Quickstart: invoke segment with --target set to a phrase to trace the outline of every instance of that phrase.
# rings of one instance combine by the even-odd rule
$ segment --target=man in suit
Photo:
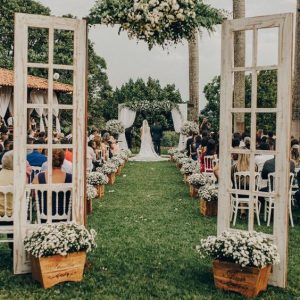
[[[132,143],[133,131],[133,126],[126,128],[125,131],[125,136],[128,146],[128,147],[131,151],[132,147]]]
[[[159,156],[161,153],[160,148],[161,140],[163,135],[163,131],[161,126],[159,122],[155,121],[153,126],[151,128],[151,133],[154,146],[155,151]]]

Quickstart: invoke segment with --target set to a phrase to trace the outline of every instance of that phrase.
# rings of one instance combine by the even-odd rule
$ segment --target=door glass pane
[[[49,29],[47,28],[35,28],[29,27],[28,30],[28,62],[33,63],[48,63],[49,40]]]
[[[251,30],[248,30],[244,31],[235,31],[234,34],[234,67],[251,67],[252,65],[252,61],[253,35],[253,31]]]
[[[260,108],[276,108],[277,106],[278,90],[277,92],[278,84],[278,71],[276,70],[266,70],[258,72],[257,94],[257,107]]]

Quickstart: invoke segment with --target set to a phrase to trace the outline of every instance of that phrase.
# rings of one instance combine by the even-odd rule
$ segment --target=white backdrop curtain
[[[56,132],[61,132],[61,127],[59,119],[59,109],[58,107],[54,107],[53,110],[53,114],[55,117],[55,124]],[[53,93],[53,106],[58,105],[58,100],[57,95],[54,91]],[[45,94],[45,103],[48,103],[48,94]],[[45,116],[45,121],[47,120]],[[46,115],[48,116],[47,112]],[[48,126],[47,123],[46,125]]]
[[[30,102],[34,104],[44,104],[45,95],[47,95],[47,91],[37,90],[32,90],[30,94]],[[40,131],[42,132],[46,131],[45,130],[43,119],[44,109],[42,108],[35,108],[35,109],[37,113],[40,118]]]
[[[4,87],[0,88],[0,115],[3,119],[4,122],[4,117],[6,113],[10,103],[12,100],[12,91],[13,91],[12,87]]]
[[[184,150],[185,149],[186,137],[183,135],[180,132],[181,128],[183,124],[187,119],[187,105],[185,104],[179,104],[178,106],[178,110],[177,108],[172,109],[171,113],[172,115],[174,127],[175,132],[180,133],[178,149],[180,150]]]
[[[125,129],[131,127],[133,124],[135,120],[136,116],[136,112],[131,110],[126,107],[119,106],[119,110],[118,119],[124,125]],[[119,145],[120,149],[124,149],[127,150],[128,148],[127,142],[126,140],[125,133],[123,133],[119,135]]]

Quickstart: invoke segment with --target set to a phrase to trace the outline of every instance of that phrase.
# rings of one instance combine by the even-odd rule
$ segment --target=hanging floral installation
[[[213,31],[215,25],[221,23],[224,18],[225,13],[206,4],[201,0],[124,0],[120,1],[114,0],[98,0],[92,9],[89,18],[89,24],[119,25],[119,33],[122,31],[127,31],[129,38],[134,38],[144,41],[148,44],[149,49],[156,45],[163,46],[163,47],[180,43],[184,40],[192,40],[195,32],[203,27],[209,31]]]

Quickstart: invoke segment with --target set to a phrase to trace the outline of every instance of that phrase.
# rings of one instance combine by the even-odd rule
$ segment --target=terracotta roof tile
[[[0,86],[14,86],[14,72],[15,71],[6,69],[0,68]],[[48,89],[48,83],[46,79],[40,77],[28,75],[28,88],[35,89]],[[72,92],[73,90],[73,86],[68,84],[65,84],[54,81],[53,88],[55,91],[68,92]]]

